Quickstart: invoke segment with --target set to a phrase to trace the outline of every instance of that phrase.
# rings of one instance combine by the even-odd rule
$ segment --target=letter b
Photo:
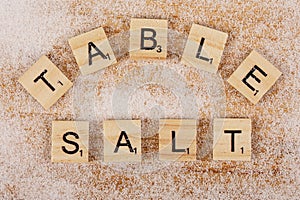
[[[156,31],[154,29],[148,28],[141,28],[141,47],[140,45],[141,50],[151,50],[155,49],[157,45],[157,41],[155,39],[156,35]],[[152,46],[145,46],[145,40],[148,40],[152,41]],[[146,37],[145,34],[146,32],[149,32],[153,35],[150,37]]]

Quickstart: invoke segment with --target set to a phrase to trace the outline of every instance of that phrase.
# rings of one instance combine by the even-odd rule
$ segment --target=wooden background
[[[45,0],[12,0],[0,2],[0,95],[0,199],[127,199],[132,198],[147,199],[299,199],[299,93],[300,5],[298,0],[280,1],[177,1],[151,0],[143,1]],[[131,17],[154,18],[168,19],[170,29],[187,36],[193,22],[229,33],[227,42],[219,69],[219,76],[223,85],[215,85],[225,91],[226,107],[223,117],[248,117],[253,121],[252,140],[252,162],[213,161],[211,147],[211,111],[214,104],[213,94],[203,93],[206,78],[201,78],[202,71],[178,65],[178,55],[168,55],[167,61],[162,61],[159,70],[167,66],[182,77],[182,81],[197,99],[204,99],[189,106],[196,109],[196,119],[199,120],[197,142],[204,150],[198,150],[197,162],[177,162],[171,163],[159,162],[157,158],[158,142],[157,128],[158,124],[157,117],[189,117],[175,105],[185,103],[172,94],[172,88],[166,91],[163,80],[160,85],[147,84],[148,79],[132,96],[129,90],[124,92],[130,96],[128,103],[129,113],[114,113],[110,105],[113,100],[112,93],[125,80],[124,76],[134,70],[138,71],[135,77],[140,80],[147,76],[143,72],[145,63],[152,65],[151,61],[139,62],[128,61],[128,54],[121,57],[120,63],[94,74],[101,79],[91,78],[86,87],[96,87],[97,93],[93,100],[93,110],[97,112],[91,121],[90,164],[73,164],[51,163],[51,120],[84,120],[76,108],[79,104],[74,100],[81,86],[79,70],[67,41],[72,36],[103,26],[109,38],[128,31]],[[102,120],[110,118],[126,119],[142,119],[142,145],[144,156],[141,164],[108,164],[102,162],[103,137]],[[70,80],[76,85],[48,110],[44,110],[25,90],[16,80],[43,54],[47,55]],[[253,105],[225,81],[254,48],[281,71],[283,75],[257,105]],[[154,76],[165,77],[162,71],[150,69]],[[169,76],[169,80],[175,77]]]

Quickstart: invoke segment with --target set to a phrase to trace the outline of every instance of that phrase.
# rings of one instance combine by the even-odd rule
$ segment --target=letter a
[[[120,146],[128,146],[130,152],[134,152],[134,151],[131,144],[129,139],[125,131],[121,131],[121,133],[116,146],[114,152],[115,153],[117,153]],[[126,141],[126,143],[121,143],[123,135]]]
[[[88,45],[89,62],[89,65],[92,65],[92,58],[96,56],[100,56],[104,59],[108,59],[107,58],[103,53],[93,42],[89,42]],[[98,52],[94,54],[91,53],[92,49],[92,47]]]

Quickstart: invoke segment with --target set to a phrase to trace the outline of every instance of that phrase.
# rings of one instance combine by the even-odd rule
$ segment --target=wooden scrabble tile
[[[165,59],[167,55],[167,35],[168,29],[167,20],[155,19],[140,19],[132,18],[130,26],[130,47],[129,52],[130,54],[130,58],[137,59],[148,58],[152,58]]]
[[[69,39],[69,43],[81,72],[84,75],[92,73],[109,66],[113,64],[117,63],[115,56],[106,35],[103,28],[102,27]]]
[[[192,161],[196,160],[196,120],[170,119],[163,119],[159,121],[159,159],[166,161]]]
[[[228,34],[220,31],[215,30],[210,28],[195,24],[193,24],[190,31],[186,44],[182,57],[181,62],[187,65],[195,67],[206,71],[215,73],[218,69],[219,63],[220,63],[224,48],[227,40]]]
[[[226,119],[214,119],[213,130],[214,134],[213,149],[213,160],[232,160],[251,161],[251,119],[238,119],[228,118]]]
[[[108,120],[104,122],[104,162],[141,162],[141,120]]]
[[[43,56],[19,78],[19,81],[28,92],[46,109],[50,107],[65,93],[71,88],[73,84],[67,78],[46,56]]]
[[[250,54],[242,63],[237,69],[229,78],[227,81],[235,88],[240,92],[249,100],[255,105],[262,97],[271,87],[276,81],[282,73],[269,62],[254,50]]]
[[[89,135],[89,122],[83,121],[52,121],[52,145],[51,158],[52,162],[74,162],[79,163],[84,162],[88,162],[88,157]]]

